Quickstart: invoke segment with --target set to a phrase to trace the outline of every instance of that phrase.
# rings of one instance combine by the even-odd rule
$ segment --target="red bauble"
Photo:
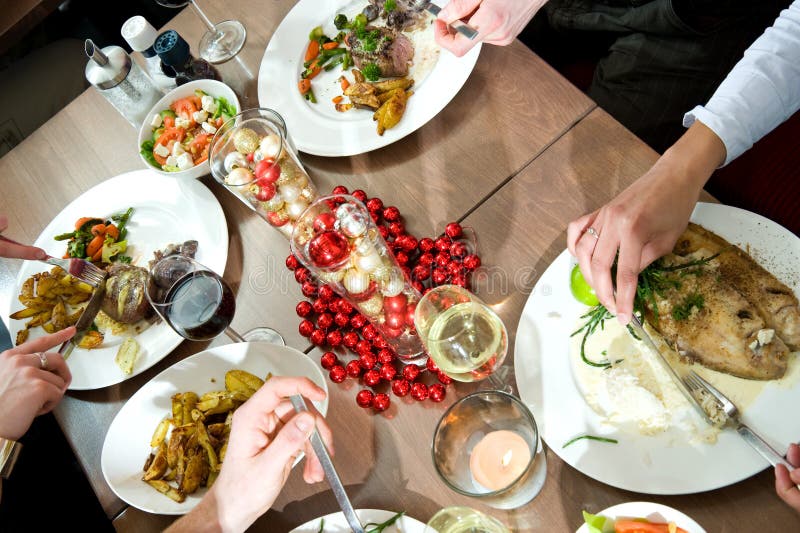
[[[359,341],[359,337],[357,333],[352,331],[348,331],[350,332],[345,333],[343,337],[343,345],[347,347],[352,349],[356,346]],[[312,326],[313,328],[313,323]]]
[[[313,309],[312,304],[309,302],[304,300],[299,302],[296,307],[296,311],[297,315],[303,318],[308,317],[312,313]]]
[[[398,337],[403,333],[403,329],[401,328],[396,328],[398,329],[386,327],[384,330],[384,335],[389,338],[393,339]]]
[[[371,198],[366,202],[366,206],[369,211],[381,211],[383,208],[383,203],[381,199],[377,198]]]
[[[347,374],[352,377],[357,378],[361,376],[362,370],[359,360],[352,360],[347,363],[345,367]]]
[[[381,215],[380,211],[370,211],[369,213],[374,223],[379,224],[381,223]]]
[[[326,330],[333,325],[333,316],[329,313],[322,313],[317,319],[317,326],[322,329]]]
[[[389,408],[391,402],[390,397],[384,393],[380,393],[375,396],[373,402],[373,407],[376,411],[380,412],[384,411]]]
[[[326,332],[321,329],[315,329],[311,334],[309,338],[313,344],[319,346],[323,345],[326,341]]]
[[[441,384],[436,383],[430,386],[428,390],[429,396],[432,401],[437,403],[443,401],[446,395],[446,391],[445,387]]]
[[[354,310],[354,307],[350,303],[343,299],[341,299],[339,305],[339,312],[344,313],[342,314],[348,315],[352,314]]]
[[[423,281],[428,279],[431,275],[431,271],[430,266],[424,266],[418,263],[412,270],[411,275],[412,279],[419,281]]]
[[[364,339],[371,342],[378,334],[377,328],[371,324],[366,324],[362,329],[361,334]]]
[[[466,288],[468,284],[467,278],[462,274],[458,274],[460,275],[453,276],[451,280],[451,284]]]
[[[381,378],[387,381],[392,381],[397,374],[397,370],[390,364],[381,366],[380,373]]]
[[[331,312],[335,314],[340,312],[340,307],[342,298],[334,296],[334,297],[330,298],[328,302],[328,308]]]
[[[389,234],[393,236],[397,237],[405,233],[405,227],[403,223],[399,221],[389,223]]]
[[[364,408],[368,408],[372,406],[374,399],[374,393],[369,390],[365,389],[358,392],[356,396],[356,402],[360,407]]]
[[[303,283],[310,279],[310,272],[307,268],[303,267],[299,267],[294,270],[294,274],[295,280],[299,283]]]
[[[329,212],[325,212],[319,214],[314,220],[312,225],[313,229],[316,233],[320,233],[324,231],[329,231],[334,229],[334,225],[336,221],[336,218],[334,214]]]
[[[380,350],[388,348],[388,344],[386,340],[381,336],[380,335],[374,339],[373,342],[373,346],[374,346]]]
[[[336,365],[330,369],[329,376],[332,381],[336,383],[341,383],[345,380],[347,375],[344,367],[340,365]]]
[[[275,196],[276,192],[276,187],[270,183],[260,180],[256,182],[258,188],[255,194],[255,198],[259,201],[263,202],[267,202]]]
[[[433,270],[432,276],[432,280],[435,285],[440,285],[444,284],[447,280],[448,276],[447,270],[443,268],[439,267]]]
[[[426,362],[426,367],[429,371],[433,373],[437,373],[439,371],[438,367],[435,363],[432,358],[429,357]]]
[[[405,318],[403,314],[399,313],[390,313],[385,315],[385,323],[387,327],[394,330],[403,328],[405,325]]]
[[[368,321],[364,315],[360,314],[357,314],[350,318],[350,325],[355,329],[361,329],[366,325]]]
[[[343,341],[343,335],[341,331],[337,330],[332,330],[327,333],[326,339],[327,343],[332,347],[337,347],[341,345]]]
[[[309,298],[314,298],[317,294],[317,287],[312,281],[307,281],[302,284],[302,288],[301,288],[303,295]]]
[[[367,197],[366,192],[360,189],[356,190],[352,191],[351,195],[363,203],[367,201]]]
[[[281,227],[289,222],[289,216],[284,212],[271,211],[266,214],[268,223],[276,227]]]
[[[324,268],[341,263],[349,257],[350,253],[350,249],[349,242],[346,237],[337,231],[330,230],[320,233],[311,240],[308,246],[308,250],[309,258],[316,267]]]
[[[451,239],[447,237],[441,237],[435,240],[435,247],[439,252],[443,252],[448,251],[452,243]]]
[[[379,384],[381,380],[381,376],[378,370],[371,369],[364,373],[362,377],[364,382],[368,386],[373,387]]]
[[[419,240],[419,246],[420,250],[424,253],[429,252],[435,248],[435,243],[433,239],[425,237]]]
[[[407,395],[411,390],[411,386],[410,382],[404,379],[396,379],[392,381],[391,387],[394,394],[399,397],[403,397]]]
[[[418,401],[423,401],[428,398],[429,393],[428,388],[424,383],[417,382],[412,385],[411,390],[411,397]]]
[[[403,249],[407,252],[411,252],[417,249],[418,245],[417,239],[411,235],[405,235],[406,239],[405,238],[402,244]]]
[[[379,352],[377,356],[378,362],[384,365],[390,365],[393,361],[395,356],[391,350],[387,348],[382,348]]]
[[[449,253],[445,251],[446,252],[440,252],[437,256],[435,260],[435,265],[439,267],[446,268],[450,264],[451,260]]]
[[[348,190],[345,186],[339,185],[333,188],[332,193],[332,194],[337,195],[344,194],[348,194]]]
[[[326,285],[322,285],[318,290],[319,298],[326,301],[331,301],[335,296],[335,292],[330,286]]]
[[[361,367],[365,370],[370,370],[374,368],[377,362],[377,357],[370,352],[365,352],[367,353],[360,354],[358,360]]]
[[[405,314],[405,322],[407,326],[411,327],[415,327],[415,317],[416,303],[407,306]]]
[[[360,355],[365,354],[371,354],[372,346],[370,342],[362,339],[358,341],[355,347],[355,351]]]
[[[349,316],[341,312],[338,312],[334,317],[334,321],[337,326],[340,327],[344,327],[348,325],[350,321]]]
[[[418,261],[418,266],[428,267],[433,264],[435,260],[434,255],[430,252],[424,252],[419,256]]]
[[[402,371],[403,377],[410,382],[414,382],[420,374],[420,370],[418,366],[411,364],[405,366]]]
[[[286,259],[286,264],[287,268],[291,270],[295,270],[300,264],[299,261],[296,256],[292,255],[288,255]]]
[[[383,305],[384,309],[387,313],[401,313],[405,310],[408,300],[407,296],[403,293],[394,296],[384,297],[383,301]]]
[[[384,209],[383,214],[383,218],[390,222],[398,221],[400,218],[400,212],[398,208],[394,206],[389,206]]]
[[[413,281],[411,284],[414,289],[421,293],[422,293],[426,290],[424,285],[419,281]]]
[[[396,259],[399,264],[404,266],[408,263],[409,259],[408,254],[403,251],[399,251],[394,254]]]
[[[379,226],[378,227],[379,233],[380,233],[383,239],[388,239],[389,235],[388,227],[381,225]]]
[[[310,320],[305,320],[301,321],[299,325],[299,333],[304,337],[310,337],[313,332],[314,332],[315,328],[314,324]]]
[[[455,242],[450,246],[449,251],[450,255],[454,257],[465,257],[468,253],[468,249],[466,245],[462,242]]]
[[[336,365],[338,361],[336,355],[332,352],[325,352],[321,357],[320,363],[323,368],[327,370],[332,369]]]
[[[462,265],[455,261],[451,261],[446,267],[449,274],[454,277],[461,275],[464,268]]]
[[[313,301],[312,306],[313,311],[318,314],[321,314],[326,312],[328,308],[327,302],[320,298]]]
[[[254,173],[257,180],[269,184],[276,182],[280,178],[281,168],[271,157],[260,160],[255,166]]]
[[[439,382],[445,385],[448,385],[452,383],[453,379],[440,370],[437,374],[437,378]]]
[[[463,233],[463,230],[460,224],[456,222],[452,222],[447,224],[445,228],[445,234],[452,239],[456,239],[461,237]]]
[[[463,261],[463,265],[470,271],[474,271],[481,266],[481,261],[478,255],[472,254],[465,257]]]

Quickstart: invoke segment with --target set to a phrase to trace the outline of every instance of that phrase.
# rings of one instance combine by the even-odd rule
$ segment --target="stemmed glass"
[[[222,63],[231,59],[241,50],[246,39],[246,29],[238,20],[227,20],[214,25],[193,0],[155,0],[160,5],[170,8],[181,8],[190,4],[196,12],[208,29],[201,39],[199,46],[200,56],[207,61],[213,64]]]
[[[255,328],[241,335],[230,327],[235,311],[235,298],[231,289],[221,276],[193,259],[182,255],[172,255],[163,258],[153,265],[150,271],[152,282],[148,287],[146,295],[153,308],[176,332],[186,339],[198,341],[209,341],[224,332],[235,342],[264,341],[285,346],[284,340],[278,332],[270,328],[262,327]]]
[[[417,304],[415,312],[415,327],[430,357],[440,370],[455,380],[466,382],[478,381],[488,377],[493,387],[504,389],[506,384],[494,376],[495,370],[500,367],[507,353],[508,335],[504,324],[494,311],[476,296],[464,288],[456,285],[442,285],[429,290]]]

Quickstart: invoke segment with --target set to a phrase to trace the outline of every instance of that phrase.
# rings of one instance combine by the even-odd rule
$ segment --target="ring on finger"
[[[600,235],[598,231],[593,228],[594,227],[589,226],[586,230],[586,234],[587,233],[592,236],[596,239],[600,239]]]
[[[41,369],[46,371],[49,370],[49,367],[47,359],[46,354],[42,352],[37,352],[33,355],[36,355],[39,359],[41,367]]]

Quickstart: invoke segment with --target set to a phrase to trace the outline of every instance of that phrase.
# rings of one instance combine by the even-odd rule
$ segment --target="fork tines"
[[[105,280],[106,272],[93,264],[85,260],[73,258],[69,262],[69,268],[68,270],[71,275],[97,287]]]

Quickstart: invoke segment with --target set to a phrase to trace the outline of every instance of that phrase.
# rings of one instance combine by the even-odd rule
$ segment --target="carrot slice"
[[[113,224],[109,224],[106,228],[106,235],[110,235],[115,240],[119,238],[119,229]]]
[[[339,95],[331,99],[334,104],[336,104],[340,103],[343,99],[343,95]]]
[[[310,79],[306,78],[307,79],[301,79],[298,83],[298,87],[301,94],[301,95],[305,95],[309,91],[311,87],[311,83]]]
[[[615,527],[615,533],[669,533],[669,525],[665,523],[657,523],[643,522],[636,520],[617,520],[614,525]],[[683,528],[677,528],[675,533],[688,533]]]
[[[349,81],[345,76],[341,76],[340,81],[340,83],[342,91],[344,91],[350,86],[350,82]]]
[[[312,79],[317,76],[320,72],[321,68],[316,62],[310,66],[311,70],[308,76],[307,75],[307,79]]]
[[[326,50],[330,50],[338,48],[339,44],[339,43],[335,41],[331,41],[322,45],[322,48]]]
[[[95,236],[102,235],[104,235],[106,231],[106,227],[104,223],[100,223],[95,225],[91,228],[91,234]]]
[[[309,61],[315,58],[319,55],[320,47],[319,42],[315,40],[310,41],[306,52],[304,61]]]
[[[97,235],[90,241],[86,248],[86,253],[88,257],[93,257],[100,249],[101,251],[104,241],[104,235]]]

